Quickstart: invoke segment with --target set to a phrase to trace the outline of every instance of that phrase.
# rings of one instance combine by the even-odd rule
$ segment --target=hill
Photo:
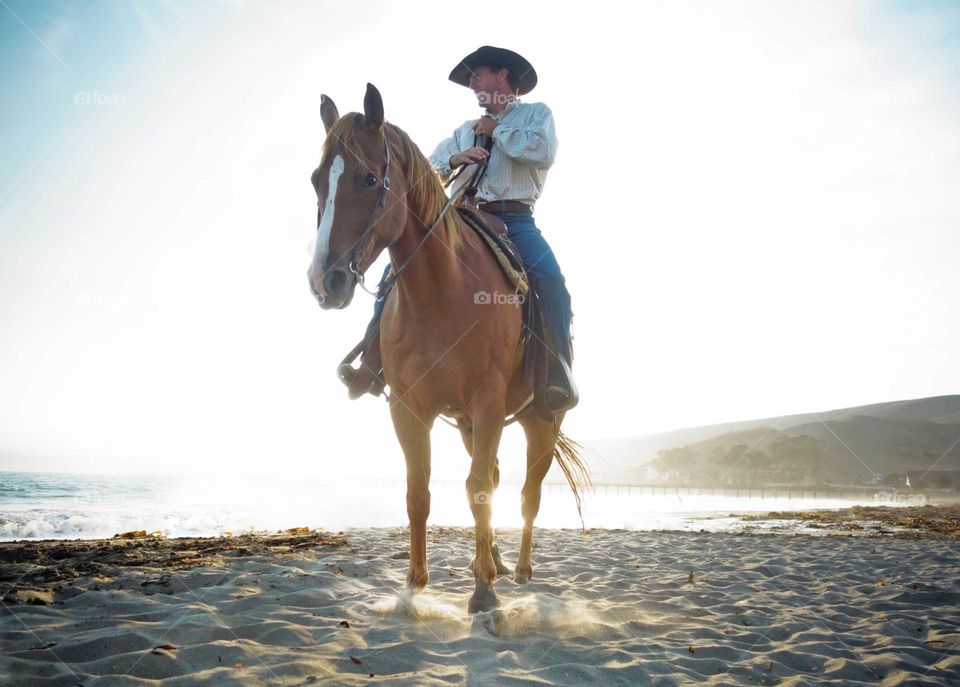
[[[666,477],[698,481],[722,479],[783,480],[787,482],[802,478],[795,472],[799,464],[806,464],[807,474],[803,480],[869,483],[892,473],[905,473],[909,470],[960,470],[960,394],[882,403],[810,413],[765,418],[682,429],[658,434],[590,443],[604,460],[592,462],[598,480],[644,481]],[[751,460],[741,460],[747,452],[753,452]],[[676,471],[676,464],[682,464],[687,471]],[[803,436],[810,440],[789,441]],[[732,450],[740,456],[728,455]]]

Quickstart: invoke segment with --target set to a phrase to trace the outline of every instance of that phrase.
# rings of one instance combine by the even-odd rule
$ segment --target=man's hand
[[[448,160],[452,170],[463,165],[473,164],[485,161],[489,155],[488,151],[481,147],[472,147],[454,155]]]
[[[493,131],[498,127],[498,122],[489,116],[485,116],[474,123],[473,129],[476,134],[481,135],[491,136]]]

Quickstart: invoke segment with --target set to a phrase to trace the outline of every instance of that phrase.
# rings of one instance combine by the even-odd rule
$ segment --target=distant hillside
[[[841,421],[826,421],[822,423],[808,423],[790,427],[787,431],[792,434],[813,436],[829,444],[836,459],[845,462],[848,469],[867,474],[871,471],[882,474],[929,468],[937,461],[936,469],[949,470],[960,469],[960,448],[954,444],[960,439],[960,423],[952,424],[919,420],[885,418],[881,416],[854,415]]]
[[[959,470],[960,464],[960,394],[912,400],[888,402],[848,408],[682,429],[659,434],[590,443],[603,460],[590,462],[598,479],[643,480],[651,478],[651,462],[664,450],[689,446],[695,456],[694,465],[708,471],[723,461],[723,453],[737,446],[770,454],[771,444],[785,437],[805,436],[822,443],[823,464],[817,471],[822,477],[860,482],[872,480],[878,474],[904,473],[908,470],[927,470],[935,463],[938,470]],[[742,468],[745,461],[732,461],[734,466]]]
[[[952,424],[960,424],[960,395],[950,395],[911,400],[890,402],[837,410],[819,414],[822,420],[834,420],[847,419],[853,416],[861,416],[901,420],[917,420],[935,423]]]

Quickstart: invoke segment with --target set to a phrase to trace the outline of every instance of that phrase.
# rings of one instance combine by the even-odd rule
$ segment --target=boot
[[[341,363],[337,369],[338,378],[348,387],[348,395],[351,400],[357,399],[365,393],[369,393],[374,396],[378,396],[384,391],[385,383],[382,374],[382,362],[380,352],[379,330],[362,353],[359,369],[354,368],[347,362]]]
[[[375,305],[373,317],[367,327],[364,338],[347,356],[337,368],[337,376],[348,388],[348,396],[352,401],[366,393],[374,396],[378,396],[383,392],[385,385],[382,370],[382,358],[380,348],[379,322],[383,307],[381,298]],[[351,363],[359,354],[361,358],[359,369],[353,367]]]
[[[550,411],[558,413],[572,409],[578,404],[579,394],[570,367],[562,357],[551,355],[551,361],[549,365],[547,387],[545,393],[545,401]]]
[[[579,394],[572,373],[572,345],[569,332],[569,319],[564,317],[563,310],[570,307],[561,305],[564,298],[569,299],[564,286],[559,296],[548,288],[538,293],[541,304],[548,364],[546,387],[544,394],[544,402],[548,410],[554,414],[570,410],[578,404]],[[553,302],[545,302],[547,293],[557,300]]]

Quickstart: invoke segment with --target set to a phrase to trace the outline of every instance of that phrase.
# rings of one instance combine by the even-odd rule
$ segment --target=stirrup
[[[336,371],[338,379],[348,388],[349,396],[353,401],[367,393],[377,397],[384,392],[385,382],[382,377],[382,372],[370,375],[371,379],[366,388],[354,390],[353,386],[361,370],[352,366],[352,362],[360,355],[366,356],[368,342],[366,338],[355,346],[341,362],[338,366]],[[361,365],[363,365],[363,360],[361,356]]]
[[[337,375],[339,379],[345,386],[349,387],[357,376],[358,370],[348,363],[343,361],[337,368]]]
[[[337,375],[340,380],[351,392],[351,398],[354,399],[368,393],[376,397],[383,393],[386,385],[381,375],[371,375],[371,379],[366,389],[355,391],[351,388],[360,372],[357,368],[352,367],[349,363],[341,363],[337,369]]]
[[[545,402],[549,410],[554,413],[560,413],[574,408],[579,403],[579,395],[577,387],[573,378],[571,369],[563,358],[558,356],[552,362],[544,397]]]

